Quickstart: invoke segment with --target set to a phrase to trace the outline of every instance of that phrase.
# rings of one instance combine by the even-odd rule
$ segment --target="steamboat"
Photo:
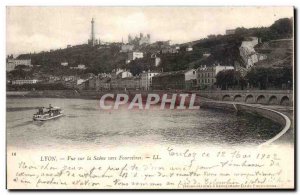
[[[36,121],[45,121],[61,117],[62,115],[63,117],[63,112],[61,108],[57,107],[53,107],[52,108],[51,103],[48,108],[42,107],[40,107],[37,113],[33,115],[33,120]]]

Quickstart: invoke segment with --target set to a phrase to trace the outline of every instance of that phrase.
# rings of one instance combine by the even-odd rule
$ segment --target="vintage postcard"
[[[7,6],[6,11],[6,127],[7,190],[25,189],[124,189],[141,190],[164,189],[172,190],[235,189],[295,189],[294,84],[294,7],[98,7],[37,7]]]

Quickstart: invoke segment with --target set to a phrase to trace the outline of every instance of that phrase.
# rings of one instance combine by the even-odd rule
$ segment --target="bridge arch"
[[[257,103],[262,104],[266,103],[266,99],[264,95],[259,95],[256,100]]]
[[[270,97],[268,103],[269,104],[274,104],[272,105],[278,104],[278,100],[276,96],[274,95]]]
[[[234,101],[241,102],[242,100],[242,96],[239,94],[234,96]]]
[[[245,102],[248,103],[255,103],[255,101],[254,96],[250,94],[251,95],[247,95],[245,99]]]
[[[289,106],[290,104],[290,99],[286,96],[284,96],[281,98],[280,105]]]
[[[231,99],[230,100],[230,95],[227,94],[222,97],[222,101],[230,101]]]

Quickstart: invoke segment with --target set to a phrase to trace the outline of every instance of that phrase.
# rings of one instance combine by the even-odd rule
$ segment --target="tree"
[[[287,18],[284,18],[280,19],[274,22],[275,23],[271,25],[270,28],[272,31],[278,33],[279,35],[292,34],[293,30],[293,23],[291,19]]]
[[[245,81],[244,80],[238,71],[232,70],[224,70],[220,72],[219,72],[216,77],[216,82],[217,86],[224,90],[227,90],[228,88],[239,87],[242,89],[243,89],[245,85]]]
[[[269,68],[262,67],[258,68],[253,68],[246,76],[246,78],[251,86],[256,88],[263,89],[278,88],[282,88],[282,84],[283,85],[290,87],[292,83],[293,79],[292,69],[291,67],[275,68]]]

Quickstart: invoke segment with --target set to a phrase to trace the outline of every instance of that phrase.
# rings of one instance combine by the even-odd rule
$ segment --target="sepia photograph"
[[[294,58],[294,7],[273,6],[241,7],[219,7],[181,6],[150,7],[50,6],[6,6],[6,181],[8,190],[54,190],[86,190],[90,189],[105,190],[229,190],[295,189],[295,146],[294,89],[295,83]]]

